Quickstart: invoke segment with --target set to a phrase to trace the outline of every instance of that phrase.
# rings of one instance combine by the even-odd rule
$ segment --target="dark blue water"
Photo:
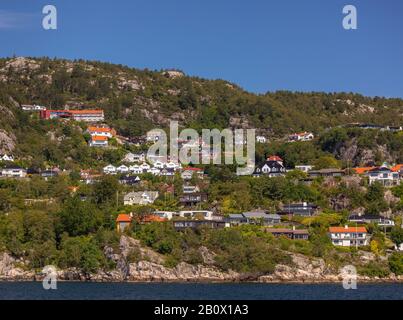
[[[219,300],[287,300],[291,299],[306,300],[321,300],[336,299],[349,300],[353,299],[368,300],[376,299],[387,300],[403,300],[403,284],[358,284],[357,290],[344,290],[341,284],[255,284],[251,283],[233,284],[184,284],[130,283],[91,283],[69,282],[59,282],[57,290],[44,290],[41,282],[0,282],[0,300],[29,299],[85,299],[94,300],[107,299],[130,300]]]

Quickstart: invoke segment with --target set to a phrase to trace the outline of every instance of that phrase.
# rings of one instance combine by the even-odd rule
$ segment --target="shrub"
[[[397,275],[403,275],[403,253],[399,252],[394,252],[388,259],[390,270]]]

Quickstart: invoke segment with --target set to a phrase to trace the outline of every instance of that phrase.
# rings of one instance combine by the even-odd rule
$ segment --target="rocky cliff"
[[[101,270],[93,274],[87,274],[74,268],[57,271],[57,279],[64,281],[108,281],[157,282],[228,282],[255,281],[265,283],[278,283],[282,282],[293,283],[342,282],[342,275],[328,266],[323,259],[317,258],[313,259],[299,254],[291,254],[293,265],[277,265],[274,272],[268,275],[246,275],[231,271],[222,271],[211,264],[211,257],[204,248],[200,249],[204,252],[204,264],[196,265],[191,265],[183,262],[172,268],[164,266],[164,260],[162,256],[147,248],[143,248],[137,240],[122,235],[120,242],[120,252],[115,254],[111,248],[105,248],[105,252],[108,258],[116,262],[116,268],[108,271]],[[0,281],[25,281],[42,280],[45,275],[39,271],[25,270],[23,262],[15,259],[6,253],[2,253],[0,257]],[[403,281],[403,276],[397,276],[391,275],[383,279],[358,276],[358,281],[366,282],[379,281]],[[131,250],[137,250],[145,260],[141,260],[134,262],[129,261]]]

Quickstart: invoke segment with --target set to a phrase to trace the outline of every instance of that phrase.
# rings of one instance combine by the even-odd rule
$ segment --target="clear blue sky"
[[[372,96],[403,97],[403,0],[397,0],[234,0],[117,0],[111,1],[89,0],[49,0],[45,1],[23,0],[0,0],[0,56],[43,56],[97,60],[123,64],[139,68],[159,69],[166,68],[179,68],[188,74],[212,79],[221,78],[236,83],[247,90],[260,93],[283,89],[297,91],[352,91]],[[46,31],[42,29],[42,6],[53,3],[58,9],[58,31]],[[358,30],[345,31],[342,27],[342,7],[347,4],[356,5],[358,12]]]

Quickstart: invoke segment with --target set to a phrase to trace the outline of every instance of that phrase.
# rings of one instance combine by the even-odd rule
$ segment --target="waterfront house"
[[[119,214],[116,220],[116,224],[117,230],[118,232],[122,232],[131,225],[132,218],[130,215],[126,214]]]
[[[146,205],[154,203],[154,202],[158,197],[160,192],[156,191],[140,191],[138,192],[131,192],[125,195],[124,198],[124,205]]]
[[[330,227],[328,233],[333,245],[340,246],[348,247],[353,246],[365,246],[369,244],[370,237],[368,233],[366,228],[361,226],[355,226],[353,227],[345,226],[343,227]]]

